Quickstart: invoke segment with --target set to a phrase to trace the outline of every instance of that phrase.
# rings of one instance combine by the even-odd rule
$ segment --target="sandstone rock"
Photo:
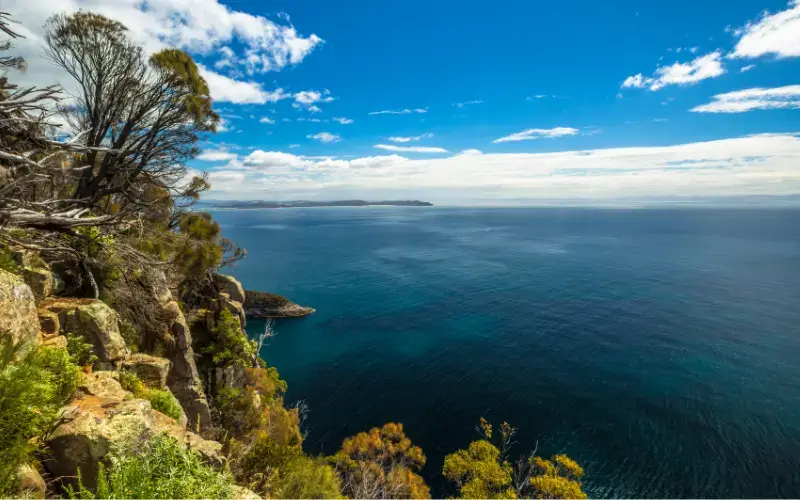
[[[68,339],[61,335],[43,335],[40,344],[44,346],[58,348],[66,349],[68,345]]]
[[[234,486],[234,491],[233,500],[261,500],[261,497],[252,491],[244,487],[238,486]]]
[[[122,362],[121,369],[135,373],[147,386],[162,389],[167,388],[167,379],[169,372],[171,363],[168,359],[152,356],[145,354],[134,354]]]
[[[245,292],[240,282],[233,277],[228,275],[218,274],[214,274],[213,278],[215,285],[219,288],[220,292],[228,294],[229,299],[244,305],[245,299]]]
[[[219,299],[221,307],[229,310],[234,316],[239,318],[241,327],[244,328],[246,325],[246,320],[245,311],[242,303],[233,300],[229,297],[227,293],[220,293]]]
[[[196,452],[209,464],[219,466],[223,464],[222,446],[219,442],[208,441],[195,434],[184,429],[172,419],[153,409],[148,401],[140,399],[121,401],[89,395],[74,400],[62,410],[61,422],[48,437],[49,459],[44,461],[45,466],[54,476],[61,477],[64,483],[74,484],[74,479],[80,471],[84,485],[93,489],[99,463],[114,449],[132,448],[160,433],[166,433],[191,450]]]
[[[36,341],[39,333],[39,324],[34,295],[30,288],[21,277],[0,269],[0,335],[10,336],[11,342],[15,344],[22,343],[22,353],[29,351]]]
[[[78,387],[80,391],[87,395],[109,400],[120,402],[131,397],[130,393],[124,390],[118,380],[118,373],[111,371],[98,371],[85,375],[82,379]]]
[[[27,464],[23,464],[17,468],[16,474],[18,497],[29,498],[42,499],[46,498],[46,483],[36,468]]]
[[[55,283],[52,272],[46,269],[40,268],[24,268],[22,272],[24,280],[31,288],[36,298],[40,300],[53,294]]]
[[[99,360],[105,362],[113,362],[126,358],[130,353],[120,333],[117,314],[103,302],[95,299],[54,298],[45,300],[41,304],[41,308],[57,314],[62,333],[79,334],[94,344]]]

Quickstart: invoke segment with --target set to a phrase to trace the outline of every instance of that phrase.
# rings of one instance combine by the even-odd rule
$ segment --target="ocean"
[[[306,318],[277,321],[276,335],[261,353],[289,384],[287,401],[303,400],[308,405],[306,451],[333,454],[345,437],[391,421],[402,422],[410,439],[429,457],[423,473],[437,497],[455,493],[440,474],[444,456],[479,438],[474,426],[482,415],[496,424],[507,421],[518,428],[514,453],[525,453],[538,444],[539,455],[566,453],[585,467],[585,488],[594,497],[800,497],[800,209],[771,209],[406,208],[384,207],[214,211],[225,235],[248,249],[248,258],[229,271],[249,289],[279,293],[318,312]],[[255,336],[264,324],[253,319],[246,329]]]

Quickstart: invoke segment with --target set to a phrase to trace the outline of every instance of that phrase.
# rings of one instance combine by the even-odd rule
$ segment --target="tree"
[[[504,421],[497,437],[499,448],[492,443],[493,431],[492,426],[482,417],[478,429],[483,439],[472,442],[466,450],[460,450],[445,457],[443,475],[455,483],[462,498],[500,498],[583,499],[588,497],[581,487],[580,479],[583,475],[583,469],[574,461],[565,455],[555,455],[549,461],[536,456],[536,448],[527,456],[522,456],[515,464],[509,463],[507,455],[510,448],[514,443],[513,436],[517,433],[515,428]]]
[[[404,432],[402,424],[388,423],[379,428],[373,428],[368,432],[363,432],[344,440],[342,447],[330,460],[342,478],[342,491],[351,498],[430,498],[430,492],[422,477],[415,473],[424,466],[426,459],[420,447],[414,446]]]

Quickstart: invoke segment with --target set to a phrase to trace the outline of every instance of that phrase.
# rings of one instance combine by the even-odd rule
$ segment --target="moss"
[[[15,258],[11,250],[4,244],[0,243],[0,269],[16,274],[21,272],[22,268]]]

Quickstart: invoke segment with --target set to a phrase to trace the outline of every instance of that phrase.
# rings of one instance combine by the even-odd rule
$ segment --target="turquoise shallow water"
[[[673,209],[669,210],[362,208],[356,209],[305,209],[214,212],[226,236],[248,248],[250,256],[232,271],[248,288],[277,292],[318,310],[310,317],[277,323],[278,334],[261,353],[289,383],[288,400],[304,399],[309,406],[307,450],[334,452],[344,437],[388,421],[403,421],[410,436],[429,456],[424,473],[438,496],[453,493],[438,476],[444,455],[466,445],[477,436],[473,428],[480,416],[517,425],[520,453],[538,441],[540,453],[567,452],[587,469],[586,485],[593,496],[656,497],[800,497],[800,210]],[[263,325],[251,320],[247,330],[256,333]]]

